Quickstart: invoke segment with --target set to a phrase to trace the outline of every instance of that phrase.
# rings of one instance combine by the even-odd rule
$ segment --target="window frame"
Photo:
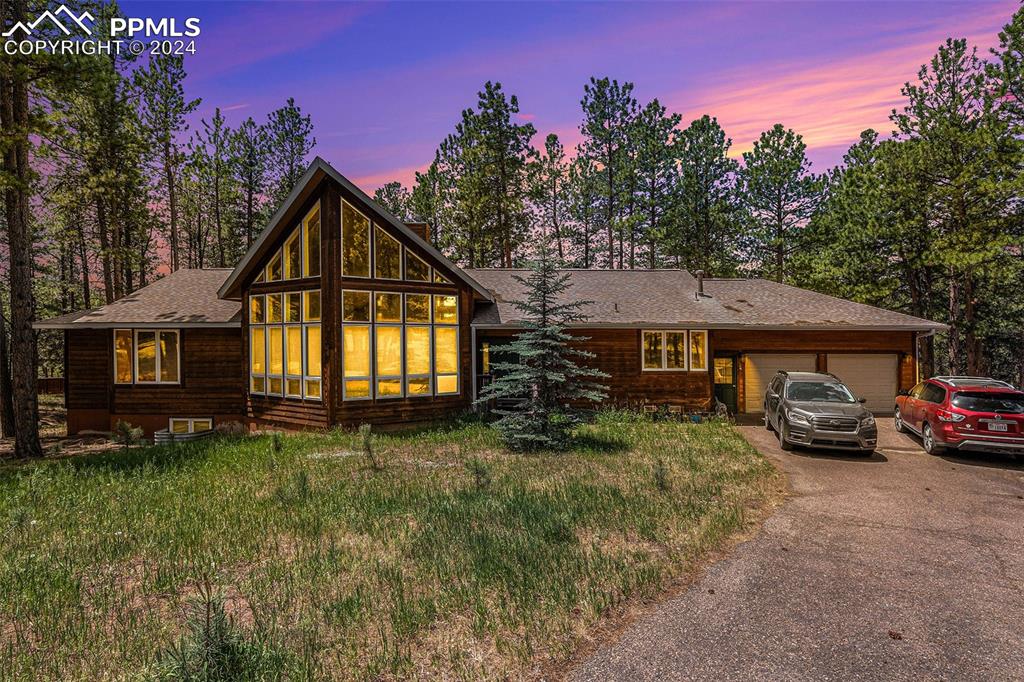
[[[691,329],[687,331],[686,347],[687,349],[687,371],[696,372],[708,371],[712,363],[708,363],[709,331],[702,329]],[[693,363],[692,338],[694,333],[701,334],[703,338],[702,349],[704,361],[704,367],[700,367],[694,368]]]
[[[115,386],[156,386],[160,385],[175,386],[181,386],[183,372],[181,338],[180,329],[142,328],[123,328],[114,328],[111,335],[113,360],[112,366],[113,374],[113,382]],[[143,381],[139,379],[138,364],[138,332],[147,333],[151,332],[155,334],[154,363],[155,381]],[[161,380],[161,371],[160,335],[165,333],[174,334],[176,338],[175,350],[176,354],[177,377],[175,381]],[[132,375],[131,381],[127,382],[118,381],[117,372],[116,342],[118,331],[123,332],[130,332],[132,342],[130,367]]]
[[[402,256],[403,266],[403,281],[427,284],[435,283],[433,279],[434,275],[434,269],[425,259],[421,258],[411,251],[408,246],[403,246]],[[414,279],[410,279],[408,275],[408,262],[409,258],[413,258],[423,264],[427,270],[427,278],[424,280]]]
[[[406,338],[404,322],[384,322],[375,324],[371,339],[372,371],[371,385],[373,389],[372,394],[375,399],[382,400],[400,399],[405,397],[405,348]],[[381,374],[378,370],[378,332],[380,328],[398,329],[399,341],[398,346],[400,355],[398,374]],[[399,393],[394,395],[382,394],[378,388],[381,380],[386,381],[397,380],[400,388]]]
[[[263,294],[251,294],[250,299],[263,298],[264,319],[262,323],[249,321],[248,354],[249,394],[287,400],[323,402],[323,371],[322,308],[318,318],[313,319],[308,314],[308,302],[312,295],[321,296],[321,288],[279,291]],[[320,352],[321,376],[309,375],[308,329],[311,325],[321,328],[321,343]],[[256,328],[262,329],[264,340],[264,373],[255,373],[252,368],[253,352],[253,335]],[[300,374],[289,373],[289,329],[299,328]],[[281,334],[282,370],[280,374],[271,372],[270,360],[271,337],[273,333]],[[279,301],[279,319],[271,322],[270,309],[271,297]],[[309,395],[307,386],[309,381],[319,381],[321,393],[317,396]],[[298,300],[298,319],[289,319],[289,301]],[[288,380],[299,382],[299,394],[289,392]],[[271,390],[271,379],[281,381],[281,388],[279,392]],[[254,379],[262,379],[263,390],[255,390]]]
[[[130,328],[113,329],[112,342],[113,362],[112,366],[113,374],[113,381],[116,386],[127,386],[134,385],[136,376],[135,371],[135,339],[134,330]],[[129,381],[118,381],[117,350],[117,346],[118,332],[127,332],[130,336],[131,346],[129,349],[129,372],[131,376]]]
[[[342,197],[339,215],[339,222],[341,241],[341,258],[340,267],[342,279],[346,278],[366,280],[372,280],[375,273],[374,261],[373,257],[375,236],[373,221],[353,204]],[[345,203],[366,220],[368,231],[366,256],[367,255],[367,275],[355,275],[347,273],[345,269],[345,232],[344,209]]]
[[[302,278],[316,277],[320,277],[322,272],[323,256],[322,250],[323,216],[319,199],[311,208],[303,219],[301,225],[301,240],[300,272]],[[314,215],[318,215],[319,231],[316,247],[318,255],[317,266],[318,271],[314,274],[310,273],[308,258],[308,254],[310,250],[309,245],[308,227],[311,220]]]
[[[369,401],[374,398],[375,390],[374,376],[375,352],[374,322],[357,322],[353,321],[348,323],[342,322],[341,357],[341,367],[342,401]],[[366,328],[368,341],[367,375],[356,375],[348,376],[345,372],[345,327],[359,327]],[[350,381],[367,381],[369,389],[366,396],[349,397],[348,392],[348,383]]]
[[[302,382],[302,392],[304,400],[323,401],[323,353],[322,322],[302,323],[301,341],[302,347],[302,371],[303,375]],[[308,332],[311,327],[316,327],[320,333],[320,375],[311,375],[309,372],[309,359],[311,354],[308,343]],[[309,397],[307,392],[307,384],[311,381],[317,381],[320,387],[320,396]]]
[[[293,230],[284,240],[281,247],[282,276],[281,281],[288,281],[302,278],[303,266],[304,259],[303,252],[303,224],[299,223]],[[289,262],[288,258],[289,246],[294,241],[294,247],[298,253],[297,272],[293,273],[289,273]]]
[[[433,324],[431,336],[432,356],[432,391],[434,396],[439,397],[457,396],[461,394],[462,361],[461,354],[461,330],[458,324]],[[437,367],[437,332],[444,329],[454,330],[455,336],[455,347],[456,361],[454,374],[450,372],[440,373]],[[452,392],[440,392],[437,387],[438,378],[454,376],[456,381],[456,390]]]
[[[403,281],[405,272],[405,268],[404,255],[403,251],[405,247],[400,240],[392,235],[380,225],[374,222],[371,225],[373,235],[372,262],[372,271],[373,279],[385,281]],[[378,235],[383,235],[384,238],[390,240],[398,250],[398,277],[385,277],[380,274],[377,261],[378,252],[377,243]]]
[[[434,325],[430,322],[403,323],[403,389],[407,398],[426,398],[435,396],[435,380],[436,374],[434,356]],[[428,355],[428,370],[427,374],[419,373],[410,373],[408,369],[408,330],[410,328],[425,329],[427,333]],[[411,380],[422,380],[427,379],[428,391],[423,393],[413,393],[409,391],[409,384]]]
[[[689,350],[690,330],[686,329],[642,329],[640,336],[640,364],[642,372],[691,372]],[[668,367],[667,361],[668,357],[667,334],[676,333],[683,335],[684,357],[684,367]],[[644,338],[646,334],[659,334],[661,339],[661,362],[658,368],[647,367],[644,360],[645,347]],[[705,358],[707,338],[705,335]],[[707,367],[698,371],[707,371]]]
[[[172,435],[184,435],[196,433],[195,428],[195,422],[200,421],[208,421],[210,424],[210,429],[205,429],[211,431],[215,429],[215,421],[213,417],[168,417],[168,432]],[[188,431],[183,434],[176,434],[173,430],[173,422],[179,422],[183,421],[188,423]]]

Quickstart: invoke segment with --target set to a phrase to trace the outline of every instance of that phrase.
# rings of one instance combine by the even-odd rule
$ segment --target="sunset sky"
[[[965,37],[985,54],[1017,6],[1016,1],[976,2],[531,3],[151,2],[124,0],[125,14],[141,17],[200,17],[202,30],[195,55],[186,62],[189,94],[204,99],[198,115],[209,118],[219,106],[232,125],[251,115],[259,121],[291,95],[315,123],[316,152],[368,191],[393,178],[410,185],[415,171],[427,167],[439,142],[452,130],[463,108],[474,105],[484,81],[494,80],[519,97],[523,120],[532,121],[541,137],[555,131],[569,148],[578,142],[582,88],[591,75],[634,81],[641,105],[656,97],[686,122],[705,113],[718,117],[739,154],[765,129],[778,121],[804,135],[817,172],[835,164],[863,128],[890,131],[889,111],[902,103],[899,90],[947,37]]]

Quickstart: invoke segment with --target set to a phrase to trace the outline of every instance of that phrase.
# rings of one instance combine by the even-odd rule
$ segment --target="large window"
[[[249,327],[250,389],[252,393],[301,399],[320,400],[322,395],[321,360],[320,290],[301,291],[249,296]]]
[[[180,355],[179,334],[178,330],[141,330],[119,329],[114,331],[114,379],[116,384],[158,384],[162,383],[175,384],[180,383]]]
[[[642,365],[644,371],[704,371],[708,370],[707,357],[707,331],[663,330],[654,331],[643,330],[641,343]]]
[[[389,279],[398,280],[402,278],[401,268],[402,248],[399,242],[380,227],[375,225],[375,244],[374,248],[375,276],[379,279]]]
[[[310,211],[286,238],[282,247],[271,255],[266,265],[256,278],[255,282],[273,282],[304,277],[318,277],[320,273],[320,211],[318,203]]]
[[[345,400],[379,399],[441,395],[455,395],[459,393],[459,358],[458,297],[454,295],[345,290],[342,296],[343,325],[342,334],[343,396]]]
[[[347,201],[342,201],[342,274],[346,277],[357,277],[368,278],[370,274],[370,223],[367,217],[354,208]]]

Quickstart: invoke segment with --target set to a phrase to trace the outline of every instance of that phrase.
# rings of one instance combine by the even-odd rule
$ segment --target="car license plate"
[[[991,431],[1006,432],[1008,431],[1008,425],[1004,423],[998,423],[990,422],[988,425],[988,429]]]

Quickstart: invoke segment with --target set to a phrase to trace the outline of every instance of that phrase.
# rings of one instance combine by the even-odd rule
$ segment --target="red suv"
[[[920,383],[910,391],[902,393],[896,398],[895,427],[898,432],[912,431],[920,436],[925,450],[930,454],[939,454],[949,449],[1024,453],[1024,393],[1007,383],[989,378],[950,376],[938,376]]]

